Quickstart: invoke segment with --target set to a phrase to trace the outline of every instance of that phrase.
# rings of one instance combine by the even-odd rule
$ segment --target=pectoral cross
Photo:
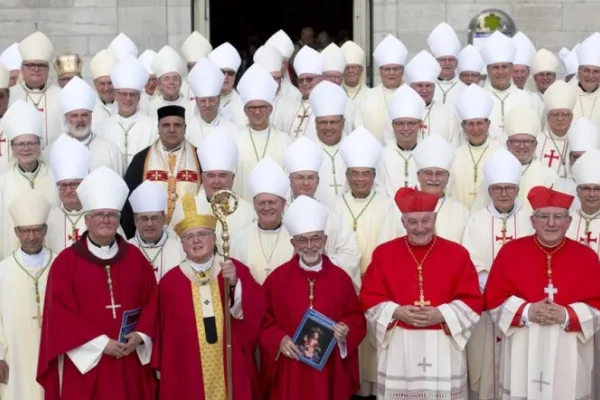
[[[113,319],[117,319],[116,313],[116,309],[121,307],[121,305],[115,303],[113,288],[113,284],[111,275],[110,270],[110,265],[105,266],[105,268],[107,275],[107,283],[109,288],[110,300],[111,304],[106,306],[105,308],[107,309],[111,309],[112,311]]]
[[[41,329],[42,320],[42,316],[39,303],[38,305],[37,303],[37,316],[32,317],[33,320],[38,320],[38,325]]]
[[[496,241],[500,241],[501,239],[503,246],[508,240],[512,240],[514,238],[511,236],[506,236],[507,232],[507,231],[504,227],[501,231],[502,236],[496,236],[495,239]]]
[[[71,241],[77,241],[80,239],[79,228],[75,228],[72,230],[72,234],[68,235],[68,240]]]
[[[586,232],[586,236],[579,239],[579,242],[588,245],[592,244],[597,242],[597,238],[591,238],[592,232],[587,231],[589,232]]]
[[[548,158],[548,166],[551,168],[554,160],[559,160],[560,158],[557,154],[556,156],[556,151],[553,149],[551,149],[549,154],[544,154],[544,159]]]
[[[300,120],[297,129],[293,132],[297,138],[298,136],[298,134],[303,131],[303,127],[302,126],[304,122],[305,119],[309,117],[308,110],[304,109],[306,110],[303,110],[303,114],[300,114],[296,117],[301,119]]]
[[[309,306],[311,310],[313,308],[314,292],[314,285],[316,281],[315,279],[308,279],[309,285]]]
[[[554,295],[558,292],[557,288],[555,288],[551,282],[550,282],[546,288],[544,290],[545,293],[547,294],[548,300],[553,302],[554,300]]]
[[[336,196],[337,194],[338,196],[338,187],[342,188],[342,185],[336,182],[335,177],[334,178],[334,183],[329,185],[329,186],[334,188]]]
[[[419,299],[419,300],[414,302],[414,305],[420,306],[421,307],[428,306],[431,304],[430,301],[426,301],[423,294],[420,294]]]
[[[7,139],[3,137],[1,137],[0,140],[0,158],[2,155],[2,143],[8,142],[7,141]]]
[[[116,319],[116,310],[117,308],[121,308],[121,305],[117,304],[114,303],[114,299],[112,297],[111,300],[111,304],[106,306],[105,308],[107,309],[111,309],[112,311],[113,319]]]

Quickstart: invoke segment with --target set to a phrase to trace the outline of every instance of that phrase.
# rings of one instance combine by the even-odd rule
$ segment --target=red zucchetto
[[[438,196],[411,188],[404,187],[399,189],[396,193],[394,199],[397,206],[403,214],[418,212],[434,212],[438,201]]]
[[[563,208],[569,210],[574,199],[574,196],[542,186],[537,186],[530,189],[527,197],[531,205],[533,210],[535,210],[546,207],[554,207]]]

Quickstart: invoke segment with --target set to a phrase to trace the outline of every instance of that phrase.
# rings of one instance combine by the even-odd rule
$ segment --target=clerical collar
[[[204,263],[197,263],[190,260],[189,259],[187,260],[190,265],[194,271],[199,272],[207,272],[212,266],[215,258],[214,255],[206,262]]]
[[[416,142],[412,147],[413,148],[407,149],[403,148],[403,147],[399,145],[401,144],[396,143],[399,150],[404,151],[412,151],[416,148],[417,144]]]
[[[114,100],[111,102],[105,102],[104,100],[100,99],[101,103],[106,106],[112,106],[114,104]]]
[[[583,85],[582,87],[581,82],[578,82],[578,85],[581,90],[585,93],[591,94],[596,92],[600,86],[600,85],[596,87],[596,88],[591,91],[589,91],[583,88]]]
[[[276,232],[280,230],[282,226],[282,222],[281,222],[275,227],[271,229],[266,229],[262,227],[261,226],[259,221],[257,224],[257,225],[260,231],[265,232]]]
[[[27,174],[33,174],[37,172],[40,167],[40,164],[38,160],[36,160],[36,165],[34,169],[30,171],[25,171],[18,163],[17,166],[18,168],[22,173]]]
[[[592,214],[585,213],[581,208],[578,211],[579,214],[585,219],[592,220],[596,219],[600,217],[600,210],[598,210]]]
[[[24,84],[24,88],[29,91],[35,91],[44,92],[47,88],[47,84],[44,84],[42,87],[38,88],[32,88],[28,85],[25,82]]]
[[[470,147],[474,148],[478,148],[484,146],[486,144],[487,144],[489,138],[489,134],[486,134],[486,138],[485,139],[481,144],[476,144],[478,145],[473,144],[468,140],[467,142]]]
[[[94,241],[88,236],[88,239],[89,243],[98,248],[102,249],[109,248],[115,245],[116,241],[116,239],[113,239],[113,240],[109,245],[103,246]]]
[[[373,193],[373,196],[375,192],[373,191],[369,192],[366,196],[362,197],[356,197],[352,191],[350,191],[352,198],[358,201],[364,201],[370,198]]]
[[[167,99],[165,98],[164,93],[162,96],[164,101],[168,103],[174,103],[178,101],[182,96],[182,95],[180,92],[173,100]]]
[[[167,149],[161,142],[161,146],[162,150],[168,153],[174,153],[178,151],[183,148],[184,142],[183,140],[182,143],[173,149]]]
[[[61,203],[61,207],[63,211],[64,212],[68,214],[81,214],[82,212],[82,207],[78,208],[80,209],[74,210],[69,209],[63,204],[65,203]]]
[[[138,118],[139,112],[139,106],[138,108],[132,115],[128,116],[125,116],[121,115],[119,112],[115,115],[119,118],[117,119],[130,120],[135,120]]]
[[[510,218],[514,215],[519,211],[521,207],[517,199],[514,204],[512,209],[509,212],[505,213],[499,211],[494,207],[493,203],[490,203],[487,208],[490,213],[494,218],[506,220],[506,219]]]
[[[252,133],[259,134],[268,134],[270,130],[270,126],[268,124],[264,129],[258,130],[260,129],[256,129],[251,126],[249,126],[250,129]]]
[[[317,265],[311,266],[306,265],[300,257],[299,260],[299,267],[305,271],[312,272],[318,272],[322,270],[323,262],[321,258],[321,260]]]
[[[69,133],[68,135],[73,138],[79,141],[84,145],[87,146],[91,143],[95,136],[91,131],[86,138],[79,138]]]
[[[499,88],[495,86],[490,82],[490,86],[494,91],[499,92],[503,92],[507,91],[511,88],[512,84],[510,83],[504,88]]]
[[[140,247],[149,248],[153,248],[162,247],[165,243],[168,237],[166,230],[163,230],[163,232],[161,236],[157,241],[153,242],[148,242],[143,239],[142,238],[139,233],[140,232],[136,230],[136,234],[135,235],[137,240],[140,245]]]
[[[106,260],[114,258],[117,254],[119,249],[115,239],[113,239],[112,243],[107,246],[102,246],[94,242],[88,235],[87,238],[87,245],[88,249],[93,255],[102,260]]]
[[[457,75],[455,74],[452,78],[448,79],[443,79],[440,77],[437,78],[437,83],[445,84],[448,83],[452,83],[457,80]]]
[[[37,253],[33,254],[26,253],[22,248],[19,249],[20,253],[20,257],[25,267],[34,268],[39,268],[44,266],[44,261],[46,256],[46,252],[43,246]]]

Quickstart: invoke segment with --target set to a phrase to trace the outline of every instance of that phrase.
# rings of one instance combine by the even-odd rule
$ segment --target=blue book
[[[323,369],[337,342],[334,335],[333,328],[336,322],[315,310],[309,308],[304,315],[302,320],[297,329],[293,338],[293,342],[299,349],[302,354],[298,360],[320,371]]]
[[[137,308],[131,310],[125,311],[123,314],[118,341],[122,343],[127,343],[125,336],[132,332],[134,332],[141,313],[141,308]]]

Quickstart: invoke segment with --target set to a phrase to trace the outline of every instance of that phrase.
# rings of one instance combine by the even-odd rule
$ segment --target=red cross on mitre
[[[80,239],[80,235],[79,228],[75,228],[72,233],[68,235],[68,240],[74,242],[79,240]]]
[[[145,177],[146,180],[157,181],[167,181],[168,179],[168,175],[166,171],[156,170],[150,170],[146,172]]]
[[[176,174],[176,179],[179,181],[186,182],[197,183],[199,179],[199,175],[196,171],[188,170],[181,170]]]
[[[544,159],[548,159],[548,166],[551,167],[554,161],[555,160],[559,160],[560,158],[560,156],[555,153],[557,152],[553,149],[551,149],[549,154],[544,154]]]

